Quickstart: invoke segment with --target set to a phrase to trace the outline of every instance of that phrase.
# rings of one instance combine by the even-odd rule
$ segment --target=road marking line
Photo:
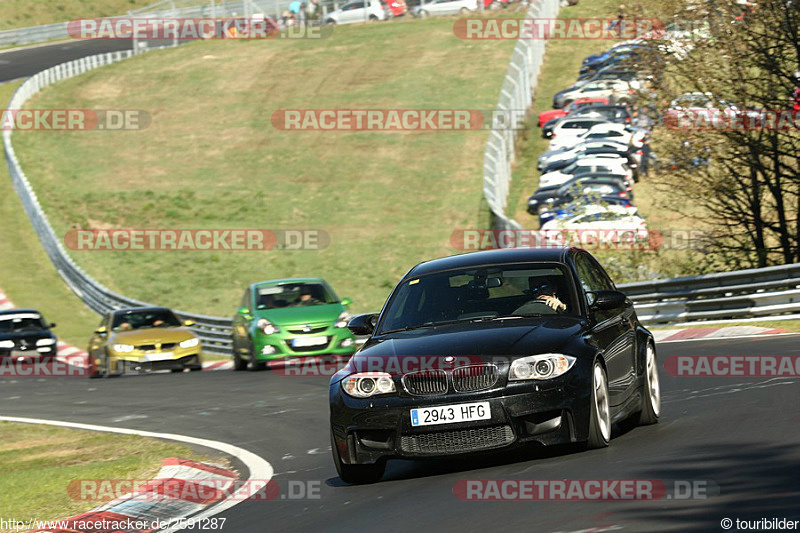
[[[217,450],[234,457],[241,461],[249,470],[248,482],[253,479],[253,483],[245,483],[243,487],[211,508],[193,516],[196,520],[214,516],[247,500],[247,495],[262,489],[273,476],[274,471],[270,463],[254,453],[239,447],[223,442],[176,434],[154,432],[131,429],[53,420],[5,416],[0,415],[0,421],[56,426],[75,429],[131,435],[170,440],[201,446]],[[167,533],[178,531],[177,527],[161,530]]]

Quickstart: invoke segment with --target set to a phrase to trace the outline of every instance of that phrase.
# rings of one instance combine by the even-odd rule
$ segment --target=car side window
[[[578,275],[579,281],[585,292],[604,290],[614,290],[613,284],[605,272],[594,259],[584,253],[578,253],[575,258],[575,264]]]

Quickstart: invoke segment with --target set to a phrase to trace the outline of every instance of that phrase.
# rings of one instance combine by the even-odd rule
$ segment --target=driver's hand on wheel
[[[565,311],[567,306],[559,300],[556,296],[546,295],[542,295],[537,298],[539,300],[543,300],[545,304],[552,308],[553,310],[560,311],[558,310]]]

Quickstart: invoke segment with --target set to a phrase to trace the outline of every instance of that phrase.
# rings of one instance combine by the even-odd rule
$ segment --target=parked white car
[[[331,12],[325,18],[325,24],[345,24],[370,21],[382,20],[386,19],[385,9],[380,0],[352,0],[345,4],[339,9]]]
[[[549,145],[549,149],[553,150],[575,146],[583,142],[601,140],[610,140],[637,147],[641,147],[646,131],[633,131],[623,124],[611,123],[602,123],[593,126],[583,133],[575,134],[576,129],[562,131],[560,135],[555,134],[556,128],[553,129],[554,133]]]
[[[577,159],[572,163],[563,169],[546,173],[540,177],[539,186],[541,188],[557,186],[562,184],[574,177],[574,175],[591,172],[600,172],[614,174],[624,175],[627,182],[632,183],[634,175],[633,171],[627,164],[626,160],[619,157],[614,156],[610,157],[588,157]]]
[[[560,95],[558,99],[558,104],[563,107],[577,99],[594,97],[609,98],[621,103],[629,102],[632,98],[634,91],[634,87],[627,81],[613,80],[599,80],[588,83],[574,90]]]
[[[464,14],[478,10],[478,0],[433,0],[417,6],[413,7],[411,11],[414,16],[422,18],[432,15],[441,15]]]
[[[565,233],[572,232],[584,232],[584,235],[595,231],[595,238],[608,242],[627,244],[646,242],[649,237],[646,221],[638,215],[623,211],[607,209],[595,212],[583,213],[567,219],[554,219],[542,225],[541,230],[549,244],[558,245],[563,238]]]
[[[550,150],[566,147],[566,145],[559,147],[554,147],[554,142],[558,139],[560,143],[570,139],[575,138],[587,132],[592,128],[601,124],[610,124],[605,117],[599,116],[580,115],[576,117],[566,117],[562,119],[552,128],[551,133]]]

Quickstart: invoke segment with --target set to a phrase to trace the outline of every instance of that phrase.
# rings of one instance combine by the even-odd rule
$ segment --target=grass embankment
[[[477,227],[482,221],[481,200],[482,154],[487,132],[301,132],[276,130],[269,120],[276,109],[494,108],[514,41],[464,41],[453,36],[453,17],[334,28],[333,36],[323,40],[231,41],[200,42],[142,56],[48,88],[29,104],[38,108],[143,109],[152,115],[152,125],[140,132],[16,133],[15,149],[59,235],[72,228],[316,228],[331,235],[330,247],[316,251],[224,252],[73,252],[77,262],[101,282],[127,296],[191,311],[220,315],[232,314],[245,286],[255,281],[288,276],[320,276],[329,280],[340,295],[354,299],[354,311],[378,310],[392,286],[409,267],[427,258],[455,253],[448,240],[454,228]]]
[[[68,488],[70,481],[82,479],[149,479],[160,470],[163,458],[176,457],[203,459],[184,445],[135,436],[113,435],[103,433],[17,423],[0,422],[0,516],[7,520],[29,521],[32,517],[38,520],[62,519],[98,506],[98,502],[76,500],[70,497]],[[0,533],[10,533],[18,530],[0,528]]]
[[[64,22],[81,18],[90,18],[126,15],[129,10],[140,8],[153,4],[155,0],[3,0],[0,4],[0,31],[10,29]]]

